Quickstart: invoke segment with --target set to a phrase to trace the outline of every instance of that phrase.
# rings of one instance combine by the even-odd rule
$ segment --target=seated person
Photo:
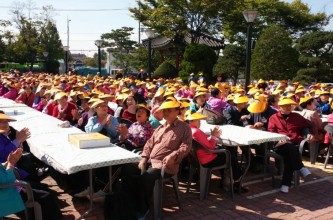
[[[19,212],[25,209],[22,199],[17,188],[16,187],[12,187],[10,188],[0,189],[0,195],[1,201],[7,203],[5,204],[1,203],[0,210],[0,217],[2,217]],[[9,153],[8,157],[4,163],[0,163],[0,185],[13,183],[16,181],[16,177],[14,173],[15,168],[14,167],[14,166],[20,158],[22,155],[22,148],[18,148],[13,152]]]
[[[241,95],[237,95],[239,96],[235,96],[233,101],[234,105],[232,105],[227,108],[223,111],[223,114],[226,120],[226,124],[239,126],[243,126],[243,122],[246,121],[247,116],[249,112],[248,112],[246,108],[249,101],[249,99],[247,96]]]
[[[208,149],[214,150],[216,147],[216,139],[222,136],[222,131],[217,126],[211,131],[211,135],[207,138],[204,132],[200,128],[200,120],[204,119],[207,117],[199,113],[194,113],[192,114],[187,114],[186,119],[189,123],[192,133],[192,138],[204,147]],[[199,149],[196,151],[199,162],[202,166],[207,168],[219,166],[225,164],[226,161],[225,154],[221,153],[217,154],[208,153],[201,149]],[[237,156],[237,147],[229,147],[228,149],[231,154],[231,164],[233,173],[233,177],[235,181],[236,181],[240,178],[241,174],[240,165],[239,167]],[[237,192],[239,191],[239,183],[240,182],[235,182],[234,187],[234,191]],[[248,189],[242,188],[242,193],[247,192]],[[223,173],[221,169],[221,177],[223,177]],[[222,187],[222,181],[221,184]]]
[[[31,84],[27,84],[23,86],[24,91],[14,100],[18,103],[22,103],[25,104],[30,107],[32,107],[34,101],[35,95],[33,92],[33,86]]]
[[[60,120],[65,121],[69,121],[71,124],[73,120],[72,110],[76,109],[76,105],[71,102],[68,101],[68,97],[66,93],[62,92],[60,92],[55,95],[54,101],[57,101],[58,105],[57,105],[53,108],[52,115],[54,117],[55,117]]]
[[[146,143],[143,150],[142,159],[139,164],[125,164],[122,168],[122,183],[123,189],[133,201],[133,205],[138,213],[138,217],[143,217],[148,212],[155,182],[155,181],[161,177],[161,171],[162,167],[165,167],[165,176],[169,176],[177,174],[181,162],[188,154],[192,146],[192,139],[191,130],[188,124],[177,119],[180,109],[180,104],[176,101],[172,100],[170,101],[166,101],[160,106],[160,110],[163,110],[163,114],[166,121],[165,123],[157,128],[150,139]],[[146,171],[146,166],[149,159],[151,162],[151,166]]]
[[[206,108],[210,109],[211,107],[206,101],[206,93],[204,92],[196,92],[196,93],[193,98],[193,103],[190,107],[191,112],[202,112],[203,109]]]
[[[159,104],[158,106],[154,106],[151,111],[151,113],[149,117],[149,123],[152,125],[153,129],[157,129],[161,124],[160,122],[163,118],[163,111],[159,110],[159,106],[160,108]]]
[[[303,139],[303,135],[302,133],[305,128],[310,129],[310,134],[308,134],[308,140],[313,142],[313,128],[310,122],[299,114],[292,112],[293,107],[297,103],[289,98],[285,97],[279,101],[279,112],[271,116],[269,120],[268,127],[268,131],[285,135],[289,137],[289,141],[281,141],[276,144],[274,148],[275,152],[282,156],[284,160],[284,168],[280,191],[284,193],[288,193],[291,185],[292,175],[295,170],[299,170],[304,177],[312,173],[306,168],[305,168],[301,160],[301,159],[298,147],[297,147]]]
[[[315,103],[316,103],[315,99],[309,96],[305,96],[301,98],[299,103],[303,110],[300,113],[303,117],[311,122],[312,122],[313,126],[314,134],[315,141],[322,143],[324,142],[325,131],[322,124],[323,124],[321,119],[318,113],[315,108]]]
[[[14,143],[21,143],[22,140],[25,140],[30,137],[30,132],[26,127],[19,132],[17,132],[17,139],[12,142],[7,136],[9,129],[9,121],[14,121],[16,120],[4,114],[0,114],[0,135],[1,139],[0,143],[0,147],[4,147],[1,150],[1,163],[5,163],[4,167],[14,170],[17,162],[18,162],[22,155],[22,149],[17,147]],[[39,188],[33,190],[34,199],[42,206],[43,219],[48,220],[57,220],[62,218],[62,215],[59,209],[54,200],[50,195],[48,191],[48,188],[36,182],[29,180],[27,180],[33,188]],[[19,169],[18,170],[16,178],[26,180],[29,175],[26,171]],[[23,201],[27,201],[27,196],[23,189],[20,193]],[[7,153],[7,160],[2,158]]]
[[[122,146],[123,145],[126,149],[131,151],[134,149],[138,148],[142,148],[152,135],[154,131],[154,130],[148,121],[149,115],[150,117],[150,112],[149,108],[145,105],[144,104],[141,104],[137,105],[136,115],[136,119],[137,121],[132,124],[127,130],[127,128],[125,124],[121,124],[118,126],[118,130],[120,134],[119,139],[119,143],[116,144],[120,146]]]
[[[9,122],[16,121],[15,119],[10,117],[5,114],[0,113],[0,163],[4,163],[7,159],[11,151],[12,152],[16,150],[16,149],[20,147],[23,142],[31,136],[30,132],[28,128],[24,128],[16,133],[16,139],[12,142],[8,136],[8,135],[10,131]],[[29,173],[24,170],[19,168],[14,164],[16,168],[18,168],[18,172],[20,176],[23,180],[29,176]]]
[[[267,131],[268,123],[269,120],[271,116],[277,113],[277,111],[269,105],[264,95],[260,95],[255,97],[255,100],[249,105],[247,109],[250,113],[247,117],[245,122],[244,123],[245,126],[250,128],[255,129]],[[257,145],[251,145],[251,148],[254,148],[256,153],[255,157],[251,158],[251,165],[250,169],[254,172],[260,172],[262,169],[264,164],[265,150],[266,148],[264,142],[263,144]]]
[[[216,111],[222,113],[222,110],[226,107],[226,103],[223,99],[222,101],[222,95],[223,95],[221,91],[217,88],[213,88],[211,91],[211,98],[210,96],[207,102],[211,107],[211,109]]]
[[[108,107],[103,100],[98,100],[93,103],[91,107],[95,112],[95,116],[92,117],[88,119],[88,123],[85,127],[85,131],[88,133],[92,132],[96,132],[100,133],[109,137],[112,143],[116,142],[118,139],[119,134],[117,130],[117,127],[119,124],[116,118],[111,115],[107,113]]]
[[[131,94],[127,96],[127,97],[124,101],[124,110],[122,114],[121,118],[128,120],[132,122],[135,122],[136,120],[136,106],[138,102],[137,101],[135,97]]]
[[[321,91],[319,95],[319,99],[316,104],[316,108],[320,110],[320,111],[323,115],[327,115],[331,113],[332,111],[330,97],[330,93],[327,91]]]

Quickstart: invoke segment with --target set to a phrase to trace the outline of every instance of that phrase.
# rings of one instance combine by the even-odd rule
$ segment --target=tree
[[[177,77],[178,73],[178,72],[175,66],[169,61],[164,61],[156,70],[153,75],[154,78],[160,78],[158,77],[169,78],[173,78]]]
[[[186,47],[181,65],[182,71],[181,69],[180,75],[181,77],[185,77],[189,75],[189,74],[193,72],[194,73],[202,72],[204,73],[207,80],[211,79],[213,67],[215,64],[217,59],[217,55],[215,54],[214,50],[207,46],[208,45],[200,44],[191,44]]]
[[[56,60],[63,58],[64,52],[58,31],[55,24],[49,20],[48,20],[46,25],[41,31],[40,38],[40,42],[39,57],[43,57],[43,52],[48,52],[48,56],[44,59],[46,59],[46,70],[53,73],[57,73],[59,69],[59,62]]]
[[[242,1],[235,0],[225,1],[225,6],[219,11],[223,21],[223,29],[224,37],[231,42],[243,42],[246,38],[246,29],[247,25],[242,13],[245,9],[252,8],[256,8],[259,12],[258,16],[253,25],[254,29],[253,33],[256,40],[260,34],[264,29],[273,24],[279,25],[289,33],[296,40],[300,35],[314,31],[320,30],[327,24],[330,17],[323,13],[311,14],[310,9],[307,4],[304,3],[300,0],[295,0],[290,3],[284,2],[277,0],[264,0],[266,1],[258,0],[250,1],[240,0]]]
[[[93,57],[88,57],[83,60],[83,63],[87,66],[97,68],[98,66],[98,53],[94,53]],[[99,51],[101,52],[101,66],[105,66],[106,61],[107,57],[107,53],[103,50]]]
[[[228,78],[232,79],[235,84],[239,78],[240,72],[244,72],[245,68],[245,64],[246,52],[245,47],[237,45],[232,44],[228,44],[223,51],[223,56],[219,57],[219,58],[215,66],[213,71],[214,75],[221,73],[223,78],[228,79]]]
[[[201,33],[211,35],[219,34],[219,30],[221,30],[221,19],[218,12],[223,8],[223,1],[199,0],[190,0],[186,1],[180,0],[145,0],[138,2],[138,7],[128,9],[133,13],[133,17],[141,22],[146,26],[154,29],[162,35],[170,37],[179,36],[183,36],[189,32],[191,35],[191,43],[198,43],[198,40]]]
[[[251,64],[251,77],[258,79],[260,78],[267,79],[292,79],[297,71],[299,66],[298,65],[298,57],[299,55],[295,48],[292,47],[292,40],[290,36],[283,28],[276,25],[272,25],[264,30],[259,39],[253,52]]]
[[[101,39],[105,40],[104,41],[103,46],[106,47],[111,47],[107,50],[112,53],[112,54],[115,59],[112,63],[112,64],[125,70],[125,72],[129,71],[131,67],[131,60],[133,59],[133,55],[131,54],[135,48],[136,42],[130,39],[130,38],[133,33],[134,32],[132,32],[134,28],[130,27],[123,27],[119,29],[112,29],[110,33],[105,33],[101,35]]]
[[[302,36],[298,41],[296,47],[300,54],[299,62],[304,66],[297,73],[295,80],[311,82],[312,81],[331,81],[333,74],[333,32],[322,31],[318,31]]]

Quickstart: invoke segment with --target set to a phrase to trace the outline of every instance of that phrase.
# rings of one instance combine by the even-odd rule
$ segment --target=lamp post
[[[145,29],[145,34],[147,35],[148,39],[148,68],[147,70],[149,78],[151,79],[151,64],[152,60],[151,53],[152,48],[151,47],[151,41],[155,34],[154,30],[150,28],[146,28],[148,29]]]
[[[248,90],[248,86],[250,83],[250,73],[251,55],[251,50],[252,32],[252,25],[258,13],[258,10],[256,9],[249,9],[243,11],[243,15],[248,24],[247,33],[247,42],[246,59],[246,63],[245,82],[245,87],[246,91]]]
[[[98,48],[98,70],[100,74],[102,74],[101,71],[101,54],[100,49],[102,45],[103,41],[101,40],[97,40],[96,39],[95,44]]]
[[[65,74],[69,73],[68,72],[68,56],[69,46],[64,46],[63,48],[65,52]]]
[[[44,70],[45,68],[45,72],[47,72],[47,67],[46,69],[47,62],[47,58],[49,54],[49,52],[45,51],[44,53],[43,51],[43,55],[45,58],[45,63],[44,66],[45,64]]]

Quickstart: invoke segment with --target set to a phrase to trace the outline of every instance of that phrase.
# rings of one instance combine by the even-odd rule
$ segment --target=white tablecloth
[[[221,139],[222,139],[224,144],[233,145],[245,145],[258,144],[273,141],[287,140],[289,138],[285,135],[283,135],[275,133],[264,131],[253,129],[238,126],[230,125],[221,125],[223,126],[219,126],[222,131]],[[207,124],[205,120],[201,120],[201,124],[200,129],[204,131],[206,134],[210,134],[210,130],[214,128],[217,125],[213,125]]]
[[[16,106],[14,107],[22,107],[27,105],[20,103],[16,103],[15,101],[8,99],[0,97],[0,109],[5,108],[12,107]]]
[[[61,173],[70,174],[84,170],[120,164],[139,162],[141,157],[133,153],[112,144],[108,147],[88,149],[79,149],[72,145],[68,141],[68,135],[75,133],[83,133],[81,130],[74,127],[62,128],[57,125],[61,123],[60,120],[35,110],[26,106],[14,105],[12,107],[0,108],[5,111],[5,113],[16,119],[18,121],[9,123],[17,130],[19,130],[25,127],[29,128],[31,132],[31,138],[27,140],[31,151],[36,157],[54,168]],[[12,112],[15,108],[19,111],[16,115]]]

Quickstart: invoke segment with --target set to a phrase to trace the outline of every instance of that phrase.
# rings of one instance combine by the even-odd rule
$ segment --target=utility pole
[[[67,16],[67,45],[69,48],[69,22],[72,20],[68,19],[68,18]]]

